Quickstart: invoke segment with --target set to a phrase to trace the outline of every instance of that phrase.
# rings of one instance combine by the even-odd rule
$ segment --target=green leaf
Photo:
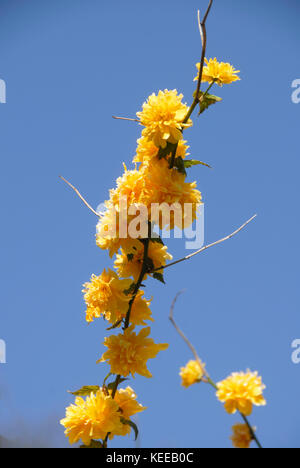
[[[99,386],[85,386],[80,389],[80,390],[73,392],[67,392],[75,396],[88,396],[92,393],[96,393],[100,388]]]
[[[134,430],[135,434],[135,440],[137,440],[138,436],[139,433],[138,428],[136,424],[130,420],[126,420],[126,419],[121,417],[120,420],[124,425],[128,425]]]
[[[185,167],[184,160],[183,161],[182,157],[176,157],[174,163],[174,167],[182,174],[187,175]]]
[[[83,445],[80,446],[80,449],[98,449],[103,448],[103,444],[101,442],[93,440],[91,440],[91,442],[89,446]]]
[[[184,164],[185,168],[189,168],[196,165],[202,165],[211,169],[212,167],[208,164],[198,160],[184,160]]]
[[[211,94],[205,94],[204,92],[200,92],[199,105],[200,110],[199,111],[199,115],[200,115],[212,105],[222,101],[222,98],[216,96]]]
[[[164,278],[163,274],[161,273],[156,272],[154,273],[153,274],[153,278],[163,283],[164,284],[166,284]]]

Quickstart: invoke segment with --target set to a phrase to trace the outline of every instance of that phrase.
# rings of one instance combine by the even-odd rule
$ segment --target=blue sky
[[[195,11],[207,7],[204,1],[122,1],[70,0],[0,0],[0,77],[7,83],[7,104],[0,104],[1,201],[2,211],[1,250],[1,300],[0,337],[7,343],[7,365],[0,365],[0,433],[10,438],[26,439],[26,443],[63,447],[67,445],[58,422],[71,399],[66,390],[100,383],[108,370],[94,364],[103,352],[104,322],[86,325],[81,290],[84,282],[111,264],[107,254],[96,247],[94,239],[96,219],[57,177],[61,174],[76,184],[94,207],[105,199],[116,178],[121,174],[123,161],[130,164],[141,128],[133,123],[112,120],[112,114],[134,116],[148,95],[161,89],[178,89],[190,103],[194,87],[195,66],[201,51]],[[299,367],[291,362],[291,341],[300,337],[299,318],[299,150],[299,128],[300,106],[291,102],[292,82],[299,77],[299,1],[216,1],[208,22],[208,56],[231,62],[241,71],[242,81],[215,91],[224,101],[203,115],[186,134],[194,158],[207,161],[215,169],[195,168],[190,172],[190,180],[196,180],[206,203],[206,242],[213,241],[230,232],[256,212],[258,219],[237,237],[181,266],[167,270],[165,287],[153,281],[148,281],[147,294],[154,297],[152,310],[156,319],[151,334],[157,341],[170,343],[170,348],[149,363],[154,379],[136,378],[132,385],[148,410],[139,417],[142,447],[231,447],[229,437],[232,425],[240,418],[228,416],[209,388],[202,384],[186,390],[180,386],[179,368],[192,357],[168,321],[169,306],[178,290],[187,290],[177,303],[177,318],[217,382],[233,371],[250,369],[259,371],[266,386],[267,407],[255,409],[251,419],[263,444],[268,447],[299,447]],[[174,240],[169,243],[170,251],[176,259],[185,254],[184,240]],[[116,439],[112,446],[134,447],[132,436],[125,439]]]

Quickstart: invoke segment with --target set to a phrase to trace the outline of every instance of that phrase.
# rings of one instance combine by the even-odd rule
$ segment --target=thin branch
[[[202,54],[201,58],[199,74],[198,79],[194,100],[183,122],[183,123],[187,123],[199,101],[199,94],[201,89],[201,85],[202,79],[205,60],[207,43],[206,21],[210,12],[214,0],[210,0],[207,10],[202,21],[200,21],[200,14],[198,11],[198,15],[199,27],[201,36],[202,44]]]
[[[138,119],[123,117],[116,116],[112,116],[112,118],[118,120],[122,120],[136,122],[140,123],[140,120]]]
[[[174,311],[176,303],[180,295],[182,295],[185,291],[183,290],[179,292],[178,292],[173,301],[171,306],[169,318],[171,322],[175,328],[178,333],[187,345],[191,351],[194,356],[207,380],[207,381],[211,380],[207,372],[202,363],[200,358],[197,353],[196,349],[176,323],[174,319]]]
[[[251,436],[252,438],[256,443],[258,447],[258,448],[262,449],[263,448],[255,433],[255,431],[252,427],[247,418],[247,417],[240,412],[239,413],[240,415],[244,421],[248,428]]]
[[[73,189],[78,196],[89,209],[98,217],[100,217],[100,216],[91,206],[84,198],[78,190],[68,181],[63,177],[61,176],[59,176],[69,187]]]
[[[216,390],[218,390],[218,386],[210,377],[208,373],[204,367],[199,357],[195,348],[189,340],[176,323],[174,319],[174,311],[176,303],[179,297],[184,291],[178,292],[173,301],[171,306],[169,318],[171,322],[175,328],[178,333],[187,345],[191,351],[199,365],[205,377],[203,381],[209,384]],[[251,437],[256,443],[259,448],[263,448],[257,437],[254,430],[251,426],[246,416],[239,411],[239,413],[242,418],[250,431]]]
[[[235,236],[239,233],[250,223],[258,216],[256,215],[252,217],[235,231],[229,235],[213,243],[207,245],[189,255],[186,256],[174,262],[168,264],[155,269],[151,273],[158,271],[163,270],[170,267],[182,262],[188,260],[210,248],[220,244],[230,239]]]
[[[206,21],[211,9],[213,2],[213,0],[210,0],[209,5],[205,14],[204,18],[202,22],[202,27],[204,23],[205,26]]]

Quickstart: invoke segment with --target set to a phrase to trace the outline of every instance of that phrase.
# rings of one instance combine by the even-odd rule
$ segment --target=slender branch
[[[148,235],[148,239],[144,239],[144,253],[142,266],[141,270],[140,275],[134,289],[131,300],[130,300],[128,309],[125,320],[124,329],[125,331],[129,327],[130,323],[130,318],[132,307],[133,305],[139,290],[143,282],[145,275],[147,272],[147,265],[149,246],[150,240]],[[119,385],[121,381],[121,375],[117,375],[113,386],[112,395],[111,395],[114,400]],[[103,442],[103,445],[106,449],[109,436],[109,432]]]
[[[120,120],[129,121],[136,122],[140,123],[140,120],[137,119],[124,117],[112,116],[113,119]]]
[[[73,189],[78,196],[89,209],[98,217],[100,217],[100,216],[91,206],[84,198],[78,190],[68,181],[63,177],[61,176],[59,176],[69,187]]]
[[[262,449],[263,448],[256,435],[255,432],[249,422],[246,416],[241,413],[240,414],[241,416],[248,428],[250,432],[252,438],[256,443],[258,447],[258,448]]]
[[[132,297],[129,304],[129,308],[126,317],[125,322],[124,329],[128,329],[130,322],[130,318],[132,307],[137,295],[140,288],[143,282],[145,275],[147,272],[147,263],[150,239],[148,236],[148,238],[144,240],[144,251],[143,262],[141,272],[137,282],[134,289]]]
[[[191,351],[194,356],[207,380],[207,384],[210,380],[210,378],[207,372],[202,363],[200,358],[197,353],[196,349],[176,323],[174,319],[174,311],[176,303],[180,295],[184,293],[186,291],[181,291],[179,292],[178,292],[173,301],[171,306],[169,318],[171,322],[175,328],[178,333],[187,345]]]
[[[203,365],[194,346],[179,327],[176,323],[174,319],[174,311],[176,303],[181,294],[183,294],[185,291],[178,292],[173,301],[171,306],[169,318],[171,322],[175,328],[178,333],[187,345],[191,351],[199,365],[202,371],[206,378],[204,381],[210,385],[216,390],[218,390],[216,383],[212,380]],[[244,421],[250,431],[251,437],[257,444],[258,448],[263,448],[259,441],[257,437],[246,416],[239,412],[240,415]]]
[[[201,38],[202,44],[202,53],[201,60],[200,69],[197,86],[193,103],[189,109],[187,114],[182,123],[184,124],[187,123],[199,102],[199,95],[201,87],[201,83],[202,79],[206,52],[207,39],[206,26],[206,21],[212,6],[214,0],[210,0],[209,5],[205,14],[203,21],[201,23],[200,16],[200,11],[198,11],[198,21]],[[169,167],[171,170],[174,166],[178,146],[178,142],[174,148],[172,154]]]
[[[162,270],[180,263],[184,261],[188,260],[197,255],[205,251],[210,248],[220,244],[230,239],[235,236],[239,233],[250,223],[258,216],[256,215],[252,217],[235,231],[229,235],[213,243],[207,245],[189,255],[186,256],[176,261],[160,267],[153,270],[151,273]]]
[[[202,54],[201,58],[199,74],[198,79],[194,100],[183,122],[184,123],[188,122],[188,121],[199,101],[199,94],[201,89],[201,85],[203,73],[205,59],[206,53],[207,42],[206,21],[210,12],[214,0],[210,0],[207,10],[202,21],[200,21],[200,12],[198,12],[198,20],[202,43]]]

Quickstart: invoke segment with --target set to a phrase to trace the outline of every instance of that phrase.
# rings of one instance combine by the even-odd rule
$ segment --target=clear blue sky
[[[108,191],[122,171],[122,161],[130,164],[141,128],[133,123],[114,121],[112,114],[134,116],[148,95],[163,88],[178,89],[189,103],[194,89],[195,63],[199,61],[200,43],[195,11],[206,8],[205,0],[130,1],[70,0],[0,0],[0,77],[7,82],[7,104],[0,104],[1,202],[2,218],[1,241],[1,303],[0,336],[7,344],[7,365],[0,365],[0,432],[8,437],[25,437],[27,443],[67,447],[59,421],[71,399],[66,390],[102,381],[106,370],[95,363],[103,351],[104,322],[99,321],[89,326],[85,324],[82,283],[111,264],[107,254],[96,247],[94,240],[96,219],[57,177],[61,174],[76,184],[94,206],[106,199]],[[142,447],[230,447],[231,425],[240,419],[227,415],[208,387],[201,385],[185,390],[180,385],[179,368],[192,357],[168,322],[170,303],[179,289],[186,289],[177,306],[178,321],[195,345],[214,379],[221,380],[233,371],[250,369],[259,371],[266,385],[267,408],[256,408],[251,418],[264,445],[270,447],[299,447],[300,402],[299,385],[300,367],[291,363],[291,341],[300,337],[299,316],[299,128],[300,106],[291,102],[291,82],[300,77],[299,58],[299,1],[216,0],[208,24],[208,55],[233,63],[241,72],[242,81],[217,91],[224,101],[210,110],[186,133],[193,157],[208,161],[215,169],[195,168],[190,176],[197,180],[206,204],[206,242],[213,241],[230,232],[253,214],[258,213],[258,219],[236,238],[168,272],[166,287],[149,280],[148,295],[154,295],[153,310],[156,320],[151,334],[157,341],[170,343],[170,348],[149,363],[154,379],[136,378],[132,384],[148,410],[139,417]],[[185,255],[184,242],[176,239],[168,244],[175,258]],[[135,446],[132,437],[114,440],[113,446]]]

